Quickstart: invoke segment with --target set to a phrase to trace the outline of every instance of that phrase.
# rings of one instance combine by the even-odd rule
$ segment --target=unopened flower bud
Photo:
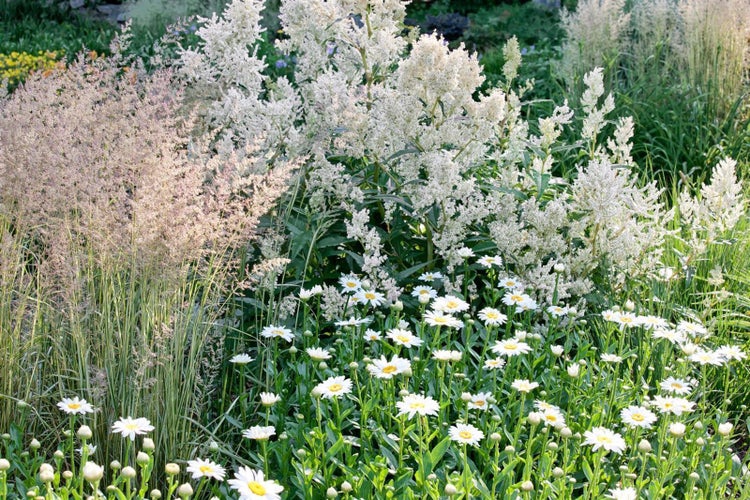
[[[336,489],[332,487],[329,487],[326,492],[326,497],[329,498],[334,498],[338,496],[338,493]]]
[[[668,429],[670,434],[676,437],[681,437],[685,434],[686,428],[685,424],[678,422],[676,422],[669,425],[669,429]]]
[[[652,451],[652,447],[649,441],[642,439],[638,444],[638,450],[643,453],[648,453]]]
[[[53,481],[54,479],[54,471],[52,470],[40,470],[39,474],[39,478],[42,483],[49,483]]]
[[[0,471],[5,471],[9,469],[10,467],[10,463],[7,459],[3,458],[0,458]]]
[[[537,412],[533,412],[529,413],[528,418],[529,422],[533,425],[537,425],[541,423],[543,416],[541,413]]]
[[[556,478],[562,477],[564,475],[564,471],[563,469],[559,467],[555,467],[552,471],[553,476]]]
[[[723,436],[728,436],[731,432],[733,428],[733,424],[729,422],[724,422],[724,423],[718,425],[718,433]]]
[[[624,305],[623,308],[623,309],[627,311],[631,311],[631,312],[635,309],[635,305],[633,301],[631,300],[627,300]]]
[[[122,467],[120,462],[116,460],[112,460],[109,465],[112,470],[118,470]]]
[[[293,344],[288,350],[289,353],[291,354],[295,354],[299,351],[298,350]]]
[[[150,458],[149,455],[143,452],[138,452],[136,458],[136,463],[139,465],[146,465],[150,462]]]
[[[698,437],[695,441],[695,443],[699,445],[699,446],[703,446],[705,444],[705,440],[701,437]]]
[[[84,479],[90,483],[96,483],[102,479],[104,472],[104,468],[98,465],[91,461],[88,461],[83,467],[82,472]]]
[[[701,421],[696,421],[693,425],[693,427],[697,430],[702,430],[704,427]]]
[[[65,455],[63,451],[61,450],[56,450],[53,455],[54,458],[60,460],[64,459],[65,457]]]
[[[700,478],[699,474],[695,472],[691,472],[689,475],[690,479],[696,481]]]
[[[463,392],[461,395],[461,399],[463,402],[467,402],[471,401],[472,397],[472,395],[468,392]]]
[[[219,444],[215,441],[211,441],[208,446],[209,451],[211,452],[215,452],[219,451]]]
[[[186,498],[190,496],[194,493],[192,486],[188,483],[183,483],[178,487],[177,491],[177,495],[182,498]]]
[[[526,492],[533,491],[534,487],[533,483],[531,481],[527,480],[528,481],[524,481],[521,486],[521,489]]]
[[[142,449],[147,452],[150,452],[155,450],[155,445],[154,440],[148,437],[144,437],[142,445]]]
[[[41,443],[35,438],[31,440],[29,447],[32,450],[37,450],[41,447]]]
[[[458,489],[453,484],[449,483],[445,485],[444,491],[447,496],[454,496],[458,494]]]
[[[555,345],[550,347],[550,349],[553,355],[557,357],[561,356],[564,352],[564,347],[559,345]]]
[[[81,425],[78,430],[77,433],[78,438],[82,440],[86,440],[91,439],[93,435],[92,431],[90,427],[86,425]]]
[[[341,485],[340,487],[342,492],[347,493],[351,492],[353,489],[352,485],[348,481],[344,481]]]
[[[391,305],[391,309],[398,312],[403,311],[404,306],[402,301],[398,300]]]
[[[496,432],[490,434],[490,440],[494,442],[499,442],[502,438],[501,434]]]
[[[573,436],[572,430],[568,427],[564,427],[560,430],[560,434],[563,438],[567,439]]]
[[[160,490],[158,489],[153,489],[150,493],[150,498],[153,500],[157,500],[161,498],[162,496],[162,494]]]
[[[73,474],[72,471],[68,470],[64,470],[62,474],[63,479],[67,480],[71,480],[73,478]]]
[[[167,463],[165,466],[165,473],[168,475],[172,475],[172,476],[176,475],[180,473],[180,467],[178,464],[174,463]]]
[[[137,476],[137,472],[136,471],[133,467],[129,466],[125,466],[121,471],[121,474],[124,478],[129,479],[133,479]]]
[[[580,365],[576,363],[574,363],[567,366],[567,372],[570,377],[575,378],[579,376],[580,372]]]

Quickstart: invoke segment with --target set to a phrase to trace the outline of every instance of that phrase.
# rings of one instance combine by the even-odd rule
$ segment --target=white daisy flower
[[[531,352],[531,347],[526,343],[518,340],[514,339],[508,339],[500,341],[496,341],[495,345],[490,349],[495,353],[502,356],[512,356],[524,354]]]
[[[500,278],[498,284],[499,287],[504,288],[510,290],[522,290],[524,287],[523,283],[516,279],[509,277],[504,278]]]
[[[485,326],[497,326],[505,324],[507,320],[507,316],[496,309],[490,307],[486,307],[479,311],[478,316],[480,320],[482,320]]]
[[[434,416],[438,414],[439,408],[439,403],[431,397],[418,394],[409,394],[401,398],[403,399],[395,404],[399,410],[398,415],[407,415],[409,419],[413,418],[415,415],[426,416]]]
[[[71,415],[94,413],[94,407],[84,399],[79,399],[77,396],[72,398],[63,398],[57,405],[59,409],[68,414],[73,414]]]
[[[359,291],[362,286],[362,282],[356,276],[352,275],[344,275],[339,280],[339,284],[345,292],[355,293]]]
[[[665,328],[655,328],[652,334],[653,338],[658,339],[662,338],[667,340],[674,344],[681,344],[686,342],[687,338],[685,334],[675,329]]]
[[[418,285],[420,286],[415,286],[411,294],[414,298],[425,298],[432,299],[437,297],[437,291],[431,287],[423,285]]]
[[[374,307],[379,307],[385,303],[385,296],[381,293],[374,290],[360,290],[355,293],[354,297],[364,304],[368,304]]]
[[[279,395],[269,392],[261,392],[260,394],[261,404],[264,406],[269,407],[274,405],[282,399]]]
[[[622,362],[623,358],[620,356],[615,354],[609,353],[603,353],[600,358],[602,362],[612,363],[616,364]]]
[[[263,471],[257,471],[245,466],[241,466],[233,479],[227,481],[232,489],[236,490],[240,496],[240,500],[280,500],[280,493],[285,489],[273,480],[265,480]]]
[[[650,403],[650,405],[657,408],[661,413],[670,413],[679,416],[683,414],[683,413],[692,412],[695,405],[695,403],[683,398],[668,396],[669,397],[655,396]]]
[[[367,367],[368,371],[377,378],[388,379],[392,378],[397,375],[409,371],[411,368],[410,362],[406,359],[395,356],[389,361],[383,355],[379,359],[375,359]]]
[[[252,440],[263,441],[269,439],[276,434],[275,426],[258,426],[253,426],[247,429],[243,430],[242,435],[244,437]]]
[[[455,362],[460,361],[462,357],[462,352],[455,350],[436,350],[432,352],[432,357],[438,361],[449,362]]]
[[[433,310],[451,314],[456,313],[463,312],[469,309],[469,304],[463,300],[454,296],[437,297],[431,306]]]
[[[608,494],[605,498],[616,500],[638,500],[638,495],[636,491],[633,487],[627,487],[625,488],[613,488],[608,491]]]
[[[424,320],[428,325],[435,326],[445,326],[451,328],[460,328],[464,326],[462,321],[449,314],[438,311],[427,311],[424,316]]]
[[[154,427],[147,418],[136,418],[134,419],[128,416],[129,417],[122,417],[112,425],[112,432],[121,434],[123,438],[127,437],[134,441],[136,436],[145,434],[154,430]]]
[[[408,348],[413,347],[417,347],[423,344],[422,340],[411,332],[407,330],[399,328],[390,329],[386,334],[393,342],[397,344]]]
[[[530,381],[526,379],[515,379],[511,385],[512,388],[520,392],[527,393],[538,387],[539,387],[539,383]]]
[[[555,305],[547,307],[547,313],[551,316],[555,318],[560,318],[558,317],[566,316],[569,312],[569,308],[564,306]]]
[[[725,345],[718,348],[715,352],[723,357],[727,360],[742,360],[747,359],[747,355],[739,346],[735,345]]]
[[[223,481],[225,474],[225,468],[210,460],[206,460],[198,458],[198,459],[188,461],[186,471],[192,475],[192,479],[203,479],[201,478],[215,479],[218,481]]]
[[[248,354],[241,353],[243,354],[238,354],[232,357],[229,361],[230,363],[242,365],[247,364],[255,360]]]
[[[457,423],[449,428],[449,436],[452,441],[473,446],[478,446],[480,441],[484,438],[484,434],[481,430],[470,424]]]
[[[622,409],[620,413],[621,420],[627,425],[631,427],[636,427],[646,429],[650,429],[657,419],[657,416],[652,412],[646,408],[639,406],[629,406],[629,407]]]
[[[489,400],[492,394],[488,392],[483,392],[472,395],[467,403],[468,409],[476,409],[484,411],[488,410],[490,405]]]
[[[381,338],[381,333],[371,329],[367,329],[364,334],[363,337],[366,341],[371,342],[379,341]]]
[[[683,320],[678,323],[676,329],[679,331],[691,337],[708,337],[708,331],[705,326],[700,324]]]
[[[501,257],[497,255],[493,256],[483,256],[477,259],[477,263],[484,267],[489,268],[493,266],[500,267],[503,265],[503,261]]]
[[[329,378],[325,381],[317,385],[313,390],[314,395],[319,393],[320,397],[329,399],[350,393],[352,388],[352,381],[343,376],[337,376]]]
[[[726,362],[726,360],[722,355],[722,354],[716,351],[708,351],[703,349],[699,349],[688,357],[689,360],[699,364],[700,365],[707,365],[720,366]]]
[[[484,361],[484,367],[491,370],[498,369],[502,369],[505,365],[505,360],[501,358],[490,358]]]
[[[334,325],[342,327],[351,326],[357,326],[365,324],[369,324],[372,320],[369,318],[361,318],[351,317],[346,320],[336,321]]]
[[[309,355],[312,360],[317,361],[324,361],[332,358],[331,353],[327,350],[323,348],[313,347],[306,349],[306,353]]]
[[[664,391],[673,393],[679,395],[689,394],[692,389],[691,383],[685,380],[681,379],[677,379],[671,376],[664,380],[660,384],[660,388]]]
[[[421,281],[430,282],[432,282],[436,280],[443,279],[444,276],[439,272],[428,272],[421,274],[418,279]]]
[[[611,430],[604,427],[596,427],[588,431],[585,431],[583,444],[592,445],[593,452],[602,449],[620,454],[626,449],[626,444],[621,435]]]
[[[668,322],[663,318],[657,316],[649,315],[639,316],[638,320],[639,324],[645,328],[650,330],[657,329],[661,329],[668,328]]]
[[[264,327],[261,332],[261,336],[265,338],[280,338],[288,342],[290,342],[294,339],[294,335],[290,329],[280,326],[269,325],[271,326]]]

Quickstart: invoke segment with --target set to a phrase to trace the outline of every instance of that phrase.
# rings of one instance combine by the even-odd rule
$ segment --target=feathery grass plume
[[[675,49],[679,58],[681,70],[679,76],[682,83],[710,94],[716,101],[711,103],[718,112],[725,113],[743,91],[743,85],[746,81],[750,30],[750,2],[746,0],[679,0],[679,9],[681,20],[680,37],[677,41]]]
[[[630,14],[625,12],[626,0],[582,0],[578,2],[575,12],[571,12],[564,8],[561,14],[561,23],[567,37],[562,46],[562,56],[557,70],[573,94],[577,94],[580,87],[580,78],[586,73],[598,66],[606,68],[608,80],[614,77],[610,70],[616,67],[620,56],[627,42],[630,18]]]
[[[241,250],[253,236],[257,220],[285,190],[293,165],[282,160],[272,163],[249,143],[239,154],[212,154],[205,145],[211,138],[188,145],[187,130],[194,130],[192,117],[182,118],[182,88],[168,70],[146,75],[137,64],[122,68],[117,57],[91,60],[81,56],[76,62],[45,77],[34,76],[0,103],[0,200],[4,224],[2,243],[10,247],[5,268],[1,295],[18,297],[3,307],[3,335],[12,337],[0,354],[17,377],[7,395],[28,400],[44,414],[51,386],[63,397],[76,393],[89,399],[103,411],[96,427],[100,450],[111,457],[111,447],[121,447],[106,437],[107,424],[124,415],[139,414],[157,423],[157,441],[166,458],[186,455],[188,443],[197,438],[200,428],[195,425],[213,387],[224,339],[221,317],[232,288],[230,273],[236,263],[235,250]],[[38,366],[30,373],[22,367]]]

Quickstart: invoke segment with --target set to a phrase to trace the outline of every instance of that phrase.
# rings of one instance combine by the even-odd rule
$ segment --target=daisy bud
[[[182,498],[186,498],[190,496],[194,493],[192,486],[188,483],[183,483],[178,487],[177,491],[177,495]]]
[[[399,396],[403,398],[404,397],[408,396],[410,393],[408,390],[404,389],[403,389],[398,392]]]
[[[296,347],[295,346],[291,346],[288,350],[289,353],[293,355],[297,353],[298,351]]]
[[[136,458],[136,463],[139,465],[146,465],[150,462],[150,458],[149,455],[143,452],[138,452]]]
[[[209,451],[214,452],[220,451],[219,450],[219,444],[215,441],[211,441],[208,447]]]
[[[731,433],[733,426],[733,424],[729,422],[726,422],[718,425],[718,433],[723,436],[727,436]]]
[[[463,402],[467,402],[471,401],[472,397],[472,395],[468,392],[463,392],[461,395],[461,399]]]
[[[322,389],[317,386],[311,391],[311,397],[316,398],[314,399],[319,399],[322,395],[323,394]]]
[[[563,469],[559,467],[555,467],[552,471],[553,476],[556,478],[562,477],[564,475],[564,471]]]
[[[693,472],[689,474],[690,479],[697,481],[700,477],[698,473],[694,472]]]
[[[40,470],[39,474],[39,478],[42,483],[49,483],[53,481],[54,479],[54,472],[50,470]]]
[[[65,453],[60,450],[56,450],[53,455],[55,459],[61,460],[65,458]]]
[[[643,453],[649,453],[652,451],[652,447],[649,441],[642,439],[638,444],[638,450]]]
[[[633,301],[629,300],[627,300],[624,305],[623,308],[623,309],[627,311],[631,311],[631,312],[635,309],[635,305]]]
[[[494,432],[489,436],[491,441],[495,442],[499,442],[502,438],[501,434]]]
[[[406,377],[411,377],[413,374],[411,367],[410,366],[403,371],[403,375]]]
[[[165,466],[165,473],[168,475],[172,475],[172,476],[176,475],[180,473],[180,467],[178,464],[174,463],[167,463]]]
[[[104,471],[104,468],[94,463],[94,462],[89,461],[83,466],[82,473],[84,479],[90,483],[96,483],[102,479]]]
[[[391,305],[391,309],[398,312],[403,311],[404,306],[402,301],[398,300]]]
[[[679,422],[676,422],[669,425],[669,433],[674,436],[677,437],[682,437],[685,433],[686,429],[685,425]]]
[[[697,351],[697,346],[694,344],[689,342],[684,344],[681,347],[682,352],[686,355],[689,356],[693,354]]]
[[[704,427],[701,421],[698,421],[694,423],[693,426],[696,430],[702,430]]]
[[[449,483],[445,485],[444,491],[447,496],[453,496],[458,494],[458,489],[453,484]]]
[[[157,489],[153,489],[150,493],[150,498],[154,500],[157,500],[161,498],[163,496],[162,495],[161,491]]]
[[[492,415],[491,419],[495,422],[500,422],[502,419],[503,418],[498,415]]]
[[[338,494],[335,488],[331,487],[329,487],[326,492],[326,497],[329,498],[334,498],[338,496]]]
[[[528,416],[528,418],[529,422],[533,425],[537,425],[541,423],[543,416],[538,412],[531,412]]]
[[[419,303],[423,305],[429,303],[430,299],[431,300],[429,296],[425,294],[420,294],[418,298]]]
[[[564,272],[565,270],[565,265],[561,263],[556,263],[553,268],[554,272],[560,274]]]
[[[580,365],[576,363],[567,366],[567,372],[569,376],[573,378],[577,378],[579,376],[580,372]]]
[[[93,435],[92,431],[90,427],[86,425],[81,425],[77,432],[78,439],[85,440],[91,439]]]
[[[513,453],[517,450],[514,449],[516,448],[511,445],[509,445],[505,447],[504,451],[508,452],[509,453]]]
[[[29,447],[32,450],[37,450],[41,447],[41,443],[35,438],[31,440]]]
[[[304,449],[299,449],[297,450],[297,454],[300,458],[304,458],[307,454],[306,450]]]
[[[318,366],[318,367],[320,370],[324,370],[328,368],[328,366],[326,362],[325,361],[321,361]]]
[[[562,437],[566,439],[570,438],[573,434],[571,429],[568,427],[563,427],[560,431],[561,438]]]
[[[701,437],[698,437],[695,441],[697,445],[703,446],[705,444],[705,440]]]
[[[349,366],[350,370],[357,370],[359,366],[359,364],[355,361],[351,361],[353,362],[350,362],[348,366]]]
[[[155,450],[155,445],[154,440],[148,437],[144,437],[142,445],[142,449],[147,452],[150,452]]]
[[[528,492],[533,491],[534,487],[533,483],[531,481],[527,480],[522,483],[521,488],[523,491]]]
[[[351,492],[353,489],[352,485],[348,481],[344,481],[341,485],[340,487],[342,492],[347,493]]]
[[[554,442],[549,442],[547,446],[548,446],[549,449],[554,451],[558,449],[558,444]]]
[[[127,479],[133,479],[137,476],[137,472],[134,468],[130,466],[125,466],[121,471],[121,475]]]
[[[43,472],[54,472],[54,468],[49,464],[48,463],[44,463],[40,465],[39,469],[40,473]]]
[[[64,478],[67,482],[67,480],[71,480],[73,478],[73,474],[72,471],[68,470],[67,470],[62,473],[63,480]]]
[[[427,478],[429,481],[433,481],[437,480],[437,475],[433,473],[432,473],[428,475]]]
[[[564,351],[564,347],[563,346],[555,345],[556,346],[551,346],[550,350],[554,356],[558,357],[562,355]]]
[[[121,467],[121,465],[119,461],[115,460],[113,461],[111,461],[109,465],[112,470],[119,470]]]

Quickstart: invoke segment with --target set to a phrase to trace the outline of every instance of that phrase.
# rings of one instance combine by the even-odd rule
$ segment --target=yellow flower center
[[[138,430],[139,428],[138,424],[134,423],[127,423],[124,427],[128,430]]]
[[[546,420],[552,422],[557,422],[558,419],[556,415],[552,414],[548,414],[544,416]]]
[[[248,489],[253,493],[253,494],[261,496],[266,494],[266,488],[260,483],[256,481],[252,481],[247,484]]]
[[[477,400],[473,402],[475,406],[481,407],[485,405],[485,401],[483,400]]]
[[[199,467],[199,471],[203,474],[211,473],[213,470],[213,468],[211,466],[207,465],[202,465]]]
[[[639,422],[641,422],[645,420],[645,416],[639,413],[635,413],[631,415],[632,420]]]
[[[386,365],[382,370],[383,373],[390,374],[395,372],[398,370],[396,366],[392,365]]]
[[[410,404],[410,408],[413,409],[421,409],[425,408],[425,404],[421,402],[413,402]]]
[[[521,302],[523,301],[523,297],[519,295],[511,295],[510,300],[513,302]]]
[[[458,307],[458,303],[455,301],[451,300],[446,303],[446,308],[452,309]]]
[[[621,316],[620,321],[623,323],[631,323],[633,320],[634,319],[629,316]]]
[[[68,404],[68,407],[73,410],[76,410],[81,408],[81,404],[72,402]]]
[[[372,300],[376,298],[376,296],[374,293],[370,292],[366,292],[365,294],[365,298],[369,299],[367,300]]]
[[[472,433],[469,431],[464,430],[459,432],[459,437],[467,440],[472,438]]]
[[[343,388],[344,387],[340,384],[336,383],[329,385],[329,391],[332,392],[340,392]]]
[[[493,311],[486,313],[486,317],[489,319],[496,319],[498,318],[498,314]]]
[[[411,337],[404,335],[399,335],[395,338],[399,341],[403,343],[407,343],[411,341]]]
[[[599,436],[597,439],[597,441],[604,444],[608,444],[612,442],[612,440],[607,436]]]
[[[515,350],[518,348],[517,344],[513,343],[508,343],[505,345],[505,349],[508,350]]]
[[[678,389],[678,390],[683,388],[683,385],[679,383],[673,382],[671,385],[672,388],[674,389]]]

